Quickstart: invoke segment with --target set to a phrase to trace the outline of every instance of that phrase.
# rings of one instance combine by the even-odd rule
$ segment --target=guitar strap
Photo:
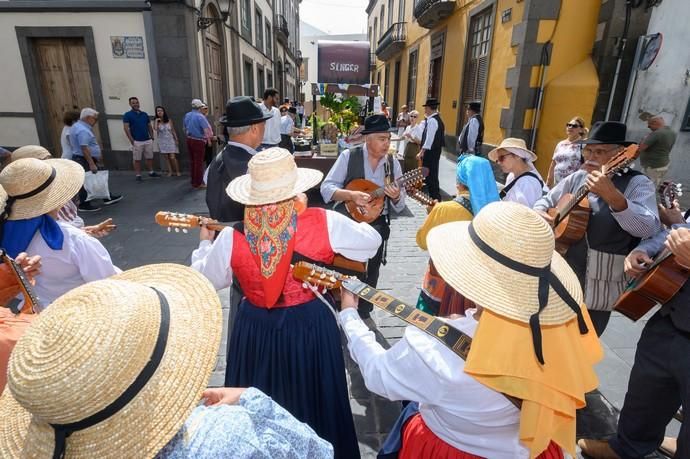
[[[507,194],[515,185],[521,178],[526,177],[532,177],[536,179],[540,184],[543,188],[543,183],[535,173],[529,171],[522,174],[516,178],[509,184],[503,188],[499,194],[499,198],[503,199]]]
[[[472,340],[470,336],[442,320],[403,302],[356,279],[350,279],[343,282],[347,290],[365,300],[423,331],[440,342],[465,361],[469,353]],[[522,401],[507,394],[503,394],[513,405],[520,409]]]

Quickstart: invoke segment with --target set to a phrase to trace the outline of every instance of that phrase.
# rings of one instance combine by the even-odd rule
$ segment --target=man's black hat
[[[382,114],[375,114],[366,118],[364,124],[364,128],[361,132],[363,135],[380,132],[389,132],[390,128],[390,124],[387,118]]]
[[[296,107],[292,107],[292,106],[288,108],[288,112],[294,114],[298,113],[297,112]]]
[[[259,106],[250,99],[252,98],[245,96],[239,96],[228,100],[226,104],[226,108],[225,115],[221,117],[220,122],[229,127],[240,127],[247,126],[263,122],[274,116],[270,113],[264,114]]]
[[[471,102],[468,104],[468,108],[473,111],[477,113],[479,113],[481,110],[481,103],[479,102]]]
[[[604,122],[597,122],[593,125],[588,138],[575,142],[578,144],[582,144],[586,145],[591,144],[614,144],[628,146],[637,142],[626,140],[627,129],[625,124],[623,123],[611,121],[606,121]]]
[[[423,107],[437,108],[439,105],[439,101],[435,98],[428,98],[425,104],[423,104]]]

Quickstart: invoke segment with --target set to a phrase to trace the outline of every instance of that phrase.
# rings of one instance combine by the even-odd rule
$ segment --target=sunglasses
[[[566,125],[567,128],[574,128],[572,129],[578,128],[582,128],[582,126],[578,124],[568,123]]]
[[[410,115],[410,118],[416,118],[419,116],[415,115]]]
[[[512,153],[508,153],[508,154],[498,156],[496,161],[499,163],[505,160],[507,157],[514,156]]]

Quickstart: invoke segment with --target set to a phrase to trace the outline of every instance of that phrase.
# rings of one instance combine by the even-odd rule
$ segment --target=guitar
[[[612,307],[616,310],[636,322],[657,304],[664,304],[674,297],[690,276],[690,271],[676,263],[673,255],[669,250],[665,250],[654,259],[647,272],[640,277],[631,281]],[[680,185],[666,180],[658,188],[661,205],[669,209],[673,207],[673,203],[682,193]]]
[[[358,191],[370,194],[370,200],[366,205],[362,206],[357,205],[354,201],[347,201],[344,203],[347,210],[351,217],[356,221],[370,223],[377,219],[383,211],[385,194],[384,188],[366,179],[355,179],[348,183],[345,189],[352,191]],[[428,168],[416,168],[404,174],[394,181],[398,186],[407,188],[414,187],[421,187],[425,178],[429,172]]]
[[[566,252],[569,246],[577,242],[583,238],[587,229],[591,209],[587,197],[590,191],[586,183],[573,194],[567,193],[560,198],[555,208],[548,209],[547,213],[553,218],[553,227],[557,249],[562,255]],[[604,167],[604,174],[608,177],[623,171],[637,158],[638,145],[630,145],[610,160]]]
[[[33,289],[32,283],[27,277],[23,270],[12,258],[8,256],[4,250],[0,249],[0,305],[9,309],[15,314],[24,313],[34,314],[34,306],[38,304],[38,299]],[[20,293],[24,298],[24,304],[20,307],[21,301],[17,297]]]
[[[201,223],[203,217],[190,214],[179,213],[163,211],[160,211],[155,214],[155,220],[157,224],[163,227],[167,227],[168,232],[178,232],[187,233],[189,229],[200,227]],[[366,263],[349,259],[336,253],[332,265],[341,269],[361,273],[365,273],[367,269]],[[216,221],[212,220],[204,226],[213,231],[221,231],[230,225],[224,225]]]

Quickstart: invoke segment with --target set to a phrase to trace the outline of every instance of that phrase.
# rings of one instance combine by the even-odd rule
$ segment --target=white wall
[[[138,96],[143,110],[152,113],[154,106],[145,30],[142,12],[124,13],[4,13],[0,15],[0,60],[3,64],[0,80],[3,95],[0,99],[0,112],[24,112],[28,113],[33,111],[15,30],[15,26],[36,27],[92,27],[94,38],[106,114],[120,115],[129,110],[128,101],[129,96]],[[32,119],[6,119],[0,119],[0,144],[8,146],[20,146],[29,143],[36,143],[38,139],[35,123]],[[146,59],[115,59],[112,55],[110,36],[143,36]],[[115,129],[115,123],[109,123],[110,136],[113,150],[125,150],[129,145],[123,132],[121,124]]]
[[[679,129],[690,99],[690,79],[686,74],[690,68],[690,47],[687,42],[687,21],[690,16],[690,3],[686,0],[664,0],[658,7],[654,6],[648,30],[650,34],[659,32],[663,34],[662,46],[653,64],[648,70],[639,72],[630,107],[627,123],[631,140],[639,140],[649,132],[645,122],[638,119],[641,113],[661,114],[667,123],[678,135],[671,155],[671,163],[667,178],[684,182],[690,175],[690,131],[681,132]]]

